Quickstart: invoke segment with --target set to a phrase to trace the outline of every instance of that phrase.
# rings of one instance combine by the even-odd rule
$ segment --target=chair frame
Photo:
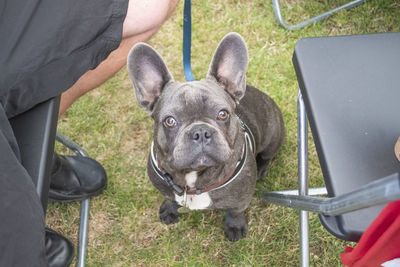
[[[308,185],[308,121],[306,113],[306,108],[300,91],[299,89],[297,104],[298,124],[297,128],[298,134],[298,180],[299,186],[298,195],[293,191],[278,191],[266,193],[263,196],[264,200],[268,202],[283,206],[299,209],[300,246],[301,256],[300,262],[302,267],[309,266],[309,240],[308,211],[315,212],[324,215],[338,215],[352,211],[357,210],[375,205],[386,203],[400,199],[400,173],[396,173],[370,183],[358,189],[343,195],[329,198],[312,197],[308,195],[316,195],[325,194],[326,190],[319,188],[315,190],[311,190],[313,194],[309,194]]]
[[[341,6],[328,11],[324,13],[311,18],[307,20],[301,22],[295,25],[289,25],[285,23],[282,17],[281,12],[280,3],[279,5],[279,0],[272,0],[273,7],[276,19],[280,25],[289,30],[296,30],[304,27],[309,24],[322,20],[343,9],[348,9],[356,6],[367,1],[368,0],[354,0],[348,3]]]
[[[84,267],[86,258],[87,246],[88,233],[89,217],[90,202],[90,198],[81,201],[80,224],[79,236],[78,245],[78,254],[77,267]],[[79,145],[68,138],[68,137],[57,131],[56,136],[56,140],[78,155],[85,157],[89,157],[85,150],[82,149]]]
[[[25,153],[21,153],[23,164],[32,178],[39,196],[41,200],[44,212],[46,213],[48,198],[48,194],[50,183],[52,161],[54,150],[55,139],[80,156],[88,157],[87,153],[78,145],[72,141],[67,137],[56,131],[57,127],[59,105],[60,101],[60,96],[40,104],[34,108],[46,116],[43,120],[45,124],[41,133],[44,136],[38,136],[34,138],[40,138],[40,144],[41,156],[32,162],[29,158],[25,159]],[[84,267],[85,263],[87,243],[90,199],[84,199],[81,203],[80,227],[78,249],[78,267]],[[25,114],[21,114],[22,117],[18,116],[10,120],[13,128],[14,128],[17,141],[25,146],[28,151],[32,149],[32,136],[26,137],[21,129],[26,128],[26,116],[29,122],[34,121],[37,115],[32,116],[30,110]]]

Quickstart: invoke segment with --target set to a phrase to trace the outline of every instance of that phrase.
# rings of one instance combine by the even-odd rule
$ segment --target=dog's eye
[[[168,117],[164,120],[164,125],[171,128],[172,126],[173,128],[176,124],[176,122],[175,118],[174,118],[171,116],[170,116]]]
[[[224,110],[222,110],[218,112],[218,114],[217,119],[220,120],[227,120],[229,116],[229,115],[228,111]]]

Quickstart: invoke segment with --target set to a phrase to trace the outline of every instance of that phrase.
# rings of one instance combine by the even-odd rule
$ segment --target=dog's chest
[[[183,194],[182,196],[175,194],[175,200],[179,205],[184,206],[192,210],[199,210],[206,209],[211,206],[212,202],[212,201],[207,191],[205,193],[190,195]],[[190,187],[194,187],[197,179],[197,172],[192,172],[188,173],[185,177],[188,186]]]

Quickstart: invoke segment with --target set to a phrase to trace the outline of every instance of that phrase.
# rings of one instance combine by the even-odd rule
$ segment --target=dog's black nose
[[[195,127],[191,130],[190,135],[191,140],[197,143],[202,143],[207,144],[211,141],[213,134],[213,130],[208,127],[204,126],[197,126],[199,127]]]

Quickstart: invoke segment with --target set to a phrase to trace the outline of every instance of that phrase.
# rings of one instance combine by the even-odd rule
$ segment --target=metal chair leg
[[[294,25],[289,25],[284,22],[282,18],[279,2],[279,0],[272,0],[273,7],[276,18],[278,22],[279,23],[285,28],[289,30],[294,30],[299,29],[311,23],[322,20],[328,17],[334,13],[343,9],[348,9],[367,1],[368,0],[358,0],[352,1],[346,4],[339,7],[333,9],[317,16],[313,17],[298,24]]]
[[[83,200],[81,203],[81,215],[79,237],[78,259],[77,267],[85,267],[86,251],[87,247],[88,231],[89,210],[90,206],[90,197],[89,199]]]
[[[298,120],[298,175],[299,191],[299,195],[308,195],[308,140],[308,125],[306,112],[305,107],[300,90],[299,89],[298,98],[298,104],[297,108]],[[308,212],[301,210],[299,218],[300,236],[301,262],[302,267],[309,267],[309,245]]]
[[[89,214],[90,202],[90,198],[88,199],[82,200],[81,204],[80,227],[79,233],[78,250],[78,256],[77,267],[85,267],[86,252],[87,246],[88,228]],[[87,153],[77,144],[71,140],[66,136],[57,131],[56,140],[58,141],[73,151],[77,154],[82,155],[80,156],[88,157]]]

